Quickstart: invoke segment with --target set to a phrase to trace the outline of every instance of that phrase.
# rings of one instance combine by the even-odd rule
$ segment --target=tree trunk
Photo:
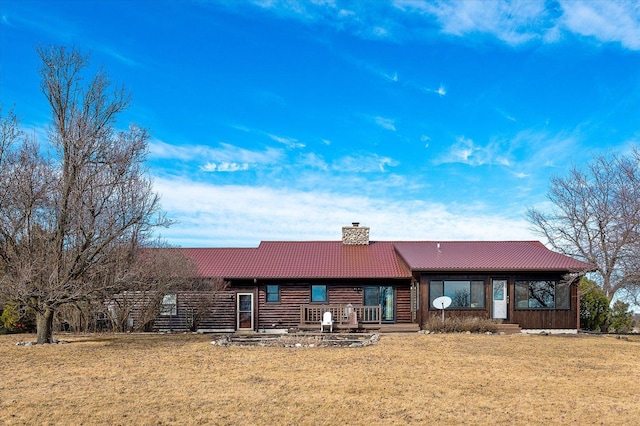
[[[53,343],[53,320],[55,312],[53,308],[46,307],[44,312],[36,312],[37,330],[37,344]]]

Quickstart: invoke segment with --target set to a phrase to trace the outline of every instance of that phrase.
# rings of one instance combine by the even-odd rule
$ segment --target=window
[[[266,288],[266,302],[279,302],[280,300],[279,289],[279,285],[267,285]]]
[[[515,281],[515,309],[570,309],[570,286],[566,283],[559,283],[555,281],[545,280],[530,280],[526,281]]]
[[[161,310],[160,315],[165,316],[173,316],[177,315],[177,294],[164,294],[161,305]]]
[[[328,299],[327,296],[327,290],[326,285],[312,285],[311,288],[311,302],[314,303],[326,303]]]
[[[431,281],[429,289],[430,300],[429,305],[429,309],[435,309],[432,302],[438,297],[443,296],[447,296],[451,298],[452,302],[449,309],[485,309],[485,285],[484,281],[457,280],[450,280],[448,281]]]

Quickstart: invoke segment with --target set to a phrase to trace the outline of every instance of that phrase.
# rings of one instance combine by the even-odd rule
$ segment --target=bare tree
[[[610,301],[615,296],[629,298],[637,296],[640,285],[640,148],[633,146],[628,154],[605,155],[594,157],[594,161],[582,169],[575,166],[566,177],[553,177],[547,196],[554,206],[554,210],[548,212],[531,208],[526,217],[534,226],[534,230],[546,238],[553,248],[565,254],[582,259],[596,267],[598,276],[597,280]]]
[[[52,123],[49,129],[49,141],[54,153],[48,157],[42,155],[38,144],[20,133],[15,116],[11,114],[1,119],[0,176],[0,257],[4,273],[1,288],[10,298],[32,308],[37,315],[37,342],[42,343],[52,342],[54,312],[61,306],[121,290],[130,284],[132,276],[129,268],[123,266],[131,263],[137,250],[148,238],[155,227],[170,224],[160,212],[159,199],[154,192],[143,165],[147,154],[148,132],[133,125],[123,132],[114,128],[118,114],[129,106],[130,96],[123,88],[111,89],[111,83],[103,71],[99,71],[88,81],[83,79],[89,60],[75,49],[55,46],[37,49],[41,62],[42,90],[51,107]]]
[[[192,280],[190,285],[182,291],[179,295],[188,311],[187,326],[192,331],[197,331],[207,319],[214,317],[217,309],[221,301],[222,292],[228,288],[229,282],[225,281],[221,278]]]
[[[144,330],[150,326],[160,311],[162,299],[164,294],[182,289],[191,289],[196,276],[196,269],[193,260],[187,257],[178,249],[168,247],[161,242],[157,241],[152,246],[138,251],[132,262],[128,263],[130,278],[126,290],[118,293],[105,295],[107,300],[107,310],[116,331],[126,331],[131,329]]]

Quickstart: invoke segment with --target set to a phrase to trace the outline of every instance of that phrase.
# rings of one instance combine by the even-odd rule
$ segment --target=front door
[[[254,326],[253,303],[253,293],[238,293],[237,297],[237,330],[253,330]]]
[[[492,280],[492,289],[493,299],[492,318],[497,319],[506,319],[507,317],[508,296],[507,295],[507,280]]]
[[[374,306],[381,305],[381,318],[382,322],[393,322],[395,319],[395,294],[393,286],[368,286],[364,288],[364,304],[367,306]]]

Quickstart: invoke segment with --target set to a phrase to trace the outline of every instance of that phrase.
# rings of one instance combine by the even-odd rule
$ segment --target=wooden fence
[[[300,305],[300,325],[309,325],[313,324],[318,325],[322,321],[324,312],[331,312],[334,325],[346,325],[350,323],[350,315],[355,311],[358,324],[381,324],[381,305],[372,306],[356,305],[346,304],[348,305]]]

